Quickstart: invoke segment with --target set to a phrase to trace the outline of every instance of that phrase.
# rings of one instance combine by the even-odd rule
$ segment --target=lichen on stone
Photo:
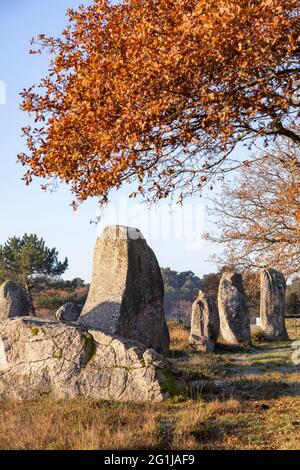
[[[82,337],[84,341],[84,348],[86,355],[86,364],[88,364],[93,358],[96,355],[97,349],[96,343],[92,334],[88,333],[89,332],[84,332],[82,335]]]
[[[60,359],[58,360],[62,359],[63,355],[63,352],[61,348],[58,349],[54,352],[53,357],[55,359]]]

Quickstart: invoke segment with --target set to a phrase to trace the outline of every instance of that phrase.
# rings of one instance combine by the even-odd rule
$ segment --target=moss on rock
[[[182,397],[184,396],[185,392],[184,388],[179,385],[176,377],[172,372],[172,371],[167,368],[163,368],[161,371],[162,375],[163,375],[163,379],[161,383],[161,389],[163,393],[169,393],[170,397],[173,398],[181,396]]]
[[[31,328],[32,334],[33,336],[37,336],[39,333],[40,329],[37,327],[33,327]]]
[[[63,352],[61,348],[60,348],[56,350],[53,355],[53,358],[57,359],[61,360],[59,359],[62,359],[63,355]]]
[[[89,333],[84,333],[83,332],[82,337],[84,341],[84,347],[86,355],[86,364],[88,364],[93,358],[96,354],[97,347],[93,336]]]

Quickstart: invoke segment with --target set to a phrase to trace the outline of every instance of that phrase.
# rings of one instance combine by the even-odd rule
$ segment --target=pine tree
[[[23,288],[27,295],[30,305],[32,315],[35,315],[35,309],[33,299],[33,290],[38,279],[42,277],[46,279],[52,279],[60,276],[65,272],[68,267],[68,262],[67,258],[62,262],[58,261],[58,253],[55,247],[51,249],[46,246],[42,237],[40,240],[36,234],[25,234],[22,238],[16,237],[9,238],[5,244],[0,246],[0,279],[3,283],[6,279],[17,281]]]

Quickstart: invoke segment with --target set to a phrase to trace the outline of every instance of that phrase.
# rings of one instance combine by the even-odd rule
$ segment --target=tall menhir
[[[155,255],[138,229],[121,226],[107,226],[97,241],[94,253],[93,270],[90,289],[87,300],[80,317],[78,321],[91,328],[99,328],[109,333],[136,340],[149,347],[161,353],[166,353],[169,348],[169,334],[164,315],[164,286],[160,268]]]
[[[260,313],[261,323],[261,329],[266,340],[288,340],[288,334],[286,329],[284,313],[285,309],[285,300],[286,282],[283,274],[273,269],[262,269],[260,277],[261,285]]]

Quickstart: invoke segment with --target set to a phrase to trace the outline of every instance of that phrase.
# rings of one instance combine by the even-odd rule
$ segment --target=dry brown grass
[[[156,420],[160,412],[158,408],[148,408],[144,405],[110,403],[106,402],[96,402],[84,399],[60,401],[58,402],[47,399],[43,401],[39,401],[19,403],[15,402],[5,402],[0,404],[0,449],[81,449],[85,450],[94,449],[116,449],[137,448],[141,445],[146,448],[152,448],[157,445]]]
[[[230,381],[232,387],[225,393],[217,389],[212,392],[202,391],[193,399],[188,399],[184,402],[169,401],[161,404],[139,404],[102,402],[80,399],[55,402],[49,399],[31,402],[0,402],[0,449],[179,449],[195,450],[200,449],[300,449],[300,370],[291,363],[291,352],[290,343],[269,344],[257,344],[255,350],[235,353],[220,351],[215,354],[190,354],[187,349],[189,330],[182,325],[172,322],[170,326],[173,353],[176,349],[178,353],[177,359],[178,367],[186,372],[188,377],[206,379],[213,384],[217,381]],[[163,426],[164,422],[170,423],[167,432]]]
[[[265,401],[259,400],[245,402],[232,399],[193,402],[189,401],[183,404],[166,403],[161,405],[111,404],[103,402],[98,403],[82,400],[59,402],[52,401],[19,403],[6,402],[0,404],[0,449],[121,449],[159,449],[168,447],[172,449],[296,449],[300,447],[299,435],[300,425],[300,408],[299,398],[281,397],[282,398]],[[163,439],[159,424],[162,419],[169,419],[174,425],[168,440]]]
[[[183,350],[187,349],[189,342],[190,328],[187,326],[179,323],[175,321],[170,321],[168,324],[170,335],[171,345],[171,349],[176,349]]]

